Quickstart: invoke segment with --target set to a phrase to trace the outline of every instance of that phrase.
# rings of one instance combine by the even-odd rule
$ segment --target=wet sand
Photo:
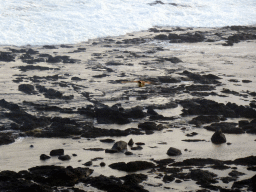
[[[145,31],[131,33],[123,36],[95,39],[75,45],[35,46],[26,46],[22,47],[8,46],[0,46],[0,52],[5,52],[8,56],[0,56],[0,100],[4,99],[9,104],[17,104],[22,111],[36,118],[41,121],[46,117],[48,123],[41,126],[35,123],[27,124],[28,119],[7,115],[15,112],[5,104],[0,105],[0,129],[2,133],[10,132],[15,141],[5,145],[0,145],[0,171],[9,170],[17,172],[37,166],[48,165],[56,165],[78,167],[86,167],[82,164],[98,157],[103,159],[93,161],[89,168],[95,170],[90,177],[96,177],[100,175],[121,177],[130,173],[109,168],[110,164],[119,162],[144,161],[152,162],[163,159],[172,159],[176,162],[182,162],[187,159],[198,158],[207,158],[225,161],[252,156],[255,157],[255,125],[253,124],[250,134],[241,124],[242,121],[255,122],[256,84],[256,46],[255,35],[230,42],[230,37],[236,34],[255,34],[255,27],[227,28],[156,28]],[[195,179],[181,179],[176,177],[174,181],[166,182],[162,178],[168,173],[161,171],[157,166],[153,170],[149,169],[135,172],[147,175],[147,179],[140,184],[146,191],[193,191],[201,189],[211,190],[210,186],[200,186]],[[248,179],[255,175],[255,162],[251,165],[232,164],[228,169],[222,170],[214,169],[209,166],[193,166],[183,169],[181,173],[189,173],[194,169],[207,170],[216,174],[217,183],[211,185],[226,189],[234,189],[233,182]],[[191,123],[192,119],[200,115],[204,116],[214,115],[220,117],[220,122],[235,123],[235,128],[244,130],[243,134],[224,133],[228,142],[218,145],[211,143],[211,137],[214,132],[205,128],[215,122],[201,123]],[[144,142],[143,149],[139,150],[126,149],[134,154],[129,157],[123,153],[105,153],[105,149],[110,149],[114,143],[104,143],[99,140],[109,138],[118,141],[122,140],[128,142],[132,138],[134,142]],[[108,131],[106,136],[102,135],[91,136],[85,128],[89,123],[93,128],[112,129],[124,131],[132,127],[143,134],[136,135],[130,132],[124,136],[111,135]],[[230,107],[232,114],[212,110],[198,109],[198,113],[185,102],[195,102],[196,106],[203,100],[216,102],[216,105]],[[104,118],[97,116],[97,109],[108,108],[115,106],[124,117],[125,122],[117,123],[115,118],[108,121]],[[61,161],[56,156],[44,161],[39,159],[41,154],[49,154],[51,150],[62,148],[72,158],[68,161]],[[138,125],[148,121],[163,125],[163,129],[150,132],[139,128]],[[222,178],[227,177],[233,169],[244,174],[227,183],[223,182]],[[77,132],[63,130],[56,132],[51,132],[55,125],[59,129],[58,122],[62,126],[66,125],[76,128]],[[182,155],[173,157],[168,156],[166,152],[171,147],[181,150]],[[76,187],[84,190],[101,191],[80,182]],[[136,116],[128,111],[138,106],[143,116]],[[146,81],[146,85],[140,87],[136,81]],[[180,38],[170,38],[169,34],[180,35]],[[150,107],[158,114],[153,115],[148,111]],[[242,189],[251,190],[251,186],[244,185]],[[186,142],[187,139],[201,140],[197,142]],[[86,150],[92,148],[103,149],[98,151]],[[228,103],[234,103],[236,108],[231,108]],[[33,89],[28,86],[21,88],[22,84],[31,85]],[[105,167],[100,166],[101,161],[105,163]],[[245,107],[241,113],[239,106]],[[175,167],[170,164],[164,168]],[[27,52],[31,48],[35,53]],[[196,136],[187,136],[195,132]],[[254,171],[247,169],[254,166]],[[65,135],[59,134],[64,131]],[[206,108],[210,106],[207,102]]]

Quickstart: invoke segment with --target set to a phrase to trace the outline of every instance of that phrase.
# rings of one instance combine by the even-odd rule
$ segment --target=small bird
[[[121,83],[129,83],[134,82],[138,83],[138,87],[144,87],[146,83],[147,84],[151,84],[152,83],[148,81],[144,81],[141,80],[137,81],[124,81]]]

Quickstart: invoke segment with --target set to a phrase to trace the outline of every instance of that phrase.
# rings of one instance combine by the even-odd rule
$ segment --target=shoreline
[[[195,30],[199,30],[208,31],[216,29],[220,29],[234,27],[247,27],[252,28],[256,27],[256,24],[253,24],[249,25],[237,25],[225,26],[207,27],[190,27],[172,26],[153,26],[147,29],[138,31],[127,32],[126,34],[122,34],[115,36],[110,36],[98,37],[91,39],[86,40],[88,41],[83,41],[75,43],[71,43],[49,44],[33,45],[28,44],[26,45],[7,45],[9,44],[4,45],[0,45],[0,47],[9,47],[26,48],[30,47],[33,48],[37,48],[42,47],[46,45],[54,46],[69,45],[69,46],[74,45],[84,44],[95,41],[96,40],[102,40],[108,38],[112,38],[116,39],[121,37],[125,37],[129,35],[130,34],[141,34],[147,32],[151,29],[152,29],[156,28],[160,30],[162,29],[171,30],[180,29],[187,30],[191,29],[192,31]]]
[[[95,190],[111,191],[114,186],[129,191],[133,186],[138,191],[165,191],[174,188],[179,191],[196,190],[233,190],[237,189],[252,190],[255,172],[256,158],[252,147],[255,143],[256,95],[255,61],[256,27],[235,26],[219,28],[152,28],[146,31],[134,32],[121,36],[100,38],[73,45],[47,45],[35,47],[16,47],[10,46],[0,47],[0,87],[2,91],[0,95],[0,110],[2,119],[0,121],[0,148],[5,151],[1,160],[0,175],[4,174],[4,166],[7,162],[9,167],[15,166],[16,176],[6,175],[7,180],[14,177],[14,184],[21,178],[28,182],[27,189],[31,189],[32,182],[28,174],[37,182],[37,187],[46,185],[45,190],[52,190],[58,186],[75,191],[77,181],[82,190],[88,190],[87,185],[93,186]],[[228,141],[219,145],[212,143],[211,137],[220,126]],[[116,151],[111,149],[114,143],[121,140],[127,143],[132,138],[135,143],[132,147],[127,146],[127,151]],[[70,159],[64,160],[49,155],[50,151],[62,147]],[[183,154],[169,157],[166,153],[171,146],[179,150]],[[130,170],[121,166],[120,162],[130,163],[139,169],[130,174]],[[13,187],[11,182],[7,185],[0,182],[0,188],[9,189]],[[83,167],[87,177],[81,177],[77,167]],[[26,137],[18,146],[14,138]],[[66,175],[63,179],[64,183],[53,179],[62,175]],[[48,155],[50,159],[40,160],[40,154]],[[128,174],[137,181],[129,184]],[[40,171],[44,173],[47,179],[43,179]],[[69,170],[75,178],[68,177]],[[18,187],[22,188],[25,184],[21,182]],[[41,146],[49,141],[49,146]],[[204,180],[198,179],[204,174]],[[110,187],[106,184],[115,182]],[[99,184],[105,183],[107,188]],[[48,169],[57,171],[51,173]],[[143,166],[146,170],[139,170]],[[104,176],[100,177],[101,172]]]

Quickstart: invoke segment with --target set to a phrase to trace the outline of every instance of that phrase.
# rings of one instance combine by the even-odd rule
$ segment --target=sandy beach
[[[34,191],[158,191],[256,191],[256,147],[256,26],[232,26],[220,28],[183,28],[157,27],[144,31],[131,33],[121,36],[94,39],[74,45],[16,46],[0,46],[0,52],[0,149],[0,189],[8,191],[23,190]],[[50,155],[51,150],[64,149],[60,154]],[[216,132],[217,143],[211,139]],[[115,147],[116,142],[122,146]],[[223,132],[218,134],[219,128]]]

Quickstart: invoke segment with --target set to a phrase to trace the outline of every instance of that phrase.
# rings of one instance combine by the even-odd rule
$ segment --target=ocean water
[[[235,25],[251,25],[256,24],[256,0],[162,0],[160,4],[153,0],[60,0],[0,0],[0,45],[23,45],[66,44],[83,42],[93,38],[111,36],[122,35],[131,32],[147,29],[154,26],[170,26],[193,27],[217,27]]]

